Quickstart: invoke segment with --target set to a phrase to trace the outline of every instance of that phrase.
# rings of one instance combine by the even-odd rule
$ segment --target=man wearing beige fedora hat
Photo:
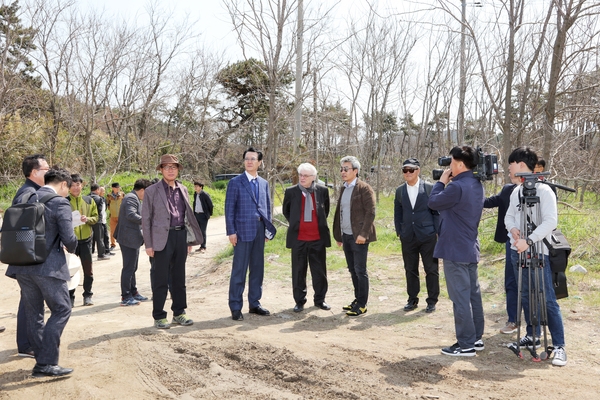
[[[171,293],[173,318],[171,323],[186,326],[194,324],[185,312],[187,305],[185,278],[185,266],[187,255],[191,250],[192,246],[201,244],[203,240],[202,234],[191,207],[187,188],[175,179],[182,167],[175,155],[167,154],[161,157],[156,169],[161,172],[163,179],[145,189],[144,199],[142,209],[142,230],[147,256],[155,258],[151,268],[151,283],[153,299],[153,314],[155,328],[168,329],[170,326],[164,306],[169,288]]]

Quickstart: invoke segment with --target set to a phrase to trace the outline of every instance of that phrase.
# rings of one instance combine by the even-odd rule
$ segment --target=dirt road
[[[0,324],[7,328],[0,336],[0,399],[164,399],[467,399],[545,398],[550,399],[596,399],[600,390],[598,310],[583,307],[575,298],[561,301],[567,336],[568,365],[562,368],[554,367],[548,362],[535,363],[519,359],[502,345],[512,339],[497,332],[504,322],[503,305],[487,300],[487,296],[500,289],[491,287],[482,279],[486,317],[485,349],[472,359],[440,355],[440,348],[454,343],[452,307],[446,296],[442,298],[435,313],[425,314],[423,306],[408,314],[402,311],[406,298],[400,254],[384,258],[370,258],[369,268],[372,285],[367,315],[352,319],[343,313],[340,307],[353,298],[347,270],[330,273],[330,286],[327,300],[333,307],[330,312],[308,306],[303,313],[294,313],[289,266],[272,257],[280,278],[266,275],[262,304],[273,313],[268,317],[247,314],[246,305],[244,322],[231,321],[227,298],[230,260],[218,265],[211,258],[227,245],[223,218],[212,218],[209,223],[208,253],[194,253],[188,261],[188,315],[196,321],[193,326],[159,330],[153,328],[150,302],[133,307],[119,307],[120,252],[110,261],[94,263],[94,306],[82,307],[81,286],[77,292],[77,302],[62,338],[60,365],[75,368],[71,376],[55,380],[29,377],[35,361],[16,356],[15,332],[18,286],[16,282],[3,276],[7,266],[0,265]],[[142,256],[138,278],[140,293],[150,296],[148,259]]]

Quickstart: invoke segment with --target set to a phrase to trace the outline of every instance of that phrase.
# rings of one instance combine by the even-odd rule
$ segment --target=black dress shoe
[[[434,304],[428,304],[425,311],[427,313],[431,313],[435,311],[436,309],[436,305]]]
[[[41,366],[37,364],[33,367],[32,376],[35,377],[54,377],[63,376],[72,373],[74,369],[68,368],[64,368],[57,365],[49,365]]]
[[[304,305],[299,303],[297,303],[294,308],[294,312],[302,312],[304,309]]]
[[[242,321],[244,319],[241,310],[236,310],[231,312],[232,316],[232,320],[238,321]]]
[[[315,302],[314,305],[319,308],[323,310],[330,310],[331,308],[327,303],[323,301],[324,302]]]
[[[264,316],[268,316],[271,313],[260,305],[258,307],[252,308],[249,309],[249,312],[252,313]]]
[[[411,311],[417,308],[417,303],[415,302],[408,302],[404,307],[404,311]]]

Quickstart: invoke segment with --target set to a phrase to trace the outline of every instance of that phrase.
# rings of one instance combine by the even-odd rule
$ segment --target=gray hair
[[[340,160],[340,164],[342,165],[345,163],[351,163],[353,168],[358,170],[360,172],[361,165],[357,158],[353,156],[345,156]]]
[[[312,164],[308,163],[303,163],[299,165],[297,169],[298,174],[299,174],[303,171],[310,172],[310,175],[313,176],[317,176],[317,169]]]

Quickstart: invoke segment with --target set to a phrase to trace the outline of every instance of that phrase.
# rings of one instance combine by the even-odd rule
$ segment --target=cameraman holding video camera
[[[563,320],[553,287],[551,271],[548,255],[548,250],[542,239],[551,240],[552,232],[557,226],[558,217],[557,212],[556,197],[552,189],[546,184],[539,182],[535,184],[535,194],[539,199],[539,203],[533,204],[531,212],[532,222],[536,227],[528,237],[522,239],[520,229],[522,225],[521,217],[523,213],[520,199],[523,195],[523,188],[521,184],[511,193],[510,204],[505,217],[505,223],[512,244],[511,251],[511,258],[515,275],[518,283],[519,271],[519,253],[525,252],[529,247],[536,243],[540,246],[544,255],[544,264],[543,268],[544,278],[544,290],[546,302],[548,328],[552,337],[552,342],[554,346],[554,355],[552,364],[556,366],[564,366],[567,362],[565,348]],[[508,159],[511,178],[518,174],[532,174],[538,160],[537,154],[530,147],[519,147],[512,152]],[[521,302],[527,325],[527,334],[519,340],[519,347],[536,348],[541,347],[540,338],[540,325],[536,326],[536,339],[534,344],[532,334],[533,332],[529,314],[529,279],[528,274],[522,272]]]
[[[450,151],[451,158],[450,169],[445,170],[433,187],[428,203],[429,208],[440,212],[439,238],[434,251],[434,257],[442,259],[449,297],[453,303],[455,327],[457,342],[453,345],[442,349],[442,354],[452,356],[475,356],[476,351],[485,349],[481,339],[484,331],[484,318],[481,294],[478,279],[478,265],[480,254],[478,235],[478,226],[482,214],[484,199],[483,186],[473,173],[479,162],[479,154],[475,148],[468,146],[457,147]]]

